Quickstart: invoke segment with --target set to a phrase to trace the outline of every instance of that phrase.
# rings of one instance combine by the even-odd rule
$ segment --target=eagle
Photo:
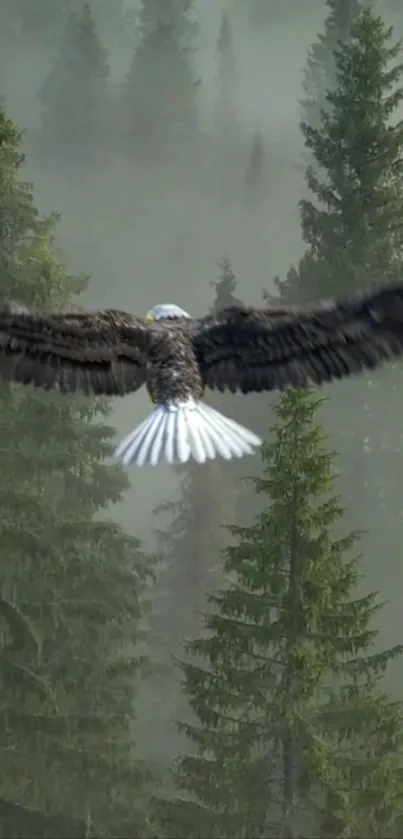
[[[114,454],[127,466],[156,466],[163,462],[184,464],[191,459],[200,464],[220,456],[226,460],[254,453],[262,441],[256,434],[214,409],[202,399],[206,389],[245,394],[321,385],[375,368],[382,362],[399,358],[403,351],[403,283],[397,283],[359,295],[319,302],[308,306],[275,306],[261,309],[242,306],[234,306],[196,318],[174,304],[157,305],[142,318],[117,310],[49,312],[26,308],[13,303],[0,307],[0,375],[4,380],[68,394],[79,391],[89,396],[124,396],[146,386],[154,406],[147,418],[120,442]]]

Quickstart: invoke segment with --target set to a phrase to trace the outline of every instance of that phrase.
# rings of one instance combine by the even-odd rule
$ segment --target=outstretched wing
[[[43,313],[30,311],[17,305],[0,308],[0,377],[6,380],[29,384],[49,390],[56,388],[67,394],[79,390],[87,394],[121,395],[138,389],[145,382],[145,363],[151,328],[145,320],[134,318],[123,312],[107,310],[90,313]]]
[[[204,385],[212,389],[251,392],[269,391],[289,387],[302,388],[313,384],[318,385],[375,367],[383,361],[401,356],[403,352],[403,283],[367,295],[343,300],[331,300],[306,309],[288,307],[262,310],[233,308],[193,321],[193,341]]]

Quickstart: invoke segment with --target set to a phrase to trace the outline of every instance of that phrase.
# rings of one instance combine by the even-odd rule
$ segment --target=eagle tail
[[[254,453],[254,448],[260,445],[263,441],[252,432],[203,403],[189,399],[184,401],[163,405],[157,405],[147,418],[133,431],[122,440],[115,452],[115,456],[123,461],[125,466],[156,466],[165,461],[170,464],[185,463],[192,459],[199,463],[221,457],[227,460]]]

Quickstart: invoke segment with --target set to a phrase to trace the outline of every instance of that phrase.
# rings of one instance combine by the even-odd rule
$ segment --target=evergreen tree
[[[141,661],[139,650],[143,592],[147,559],[137,539],[127,534],[104,511],[120,500],[129,482],[119,466],[106,464],[113,450],[113,430],[108,424],[109,409],[107,403],[77,395],[69,397],[2,382],[0,386],[2,445],[0,456],[2,479],[0,490],[1,595],[35,627],[42,644],[40,657],[34,644],[23,643],[15,654],[16,667],[10,670],[11,656],[7,653],[9,674],[0,663],[3,682],[0,721],[0,830],[4,836],[33,837],[38,818],[60,815],[68,833],[71,818],[84,824],[90,815],[97,836],[107,829],[113,835],[138,835],[143,829],[140,767],[133,763],[131,733],[136,683]],[[20,136],[13,123],[0,113],[0,302],[12,300],[42,309],[67,308],[87,283],[83,277],[70,276],[51,251],[56,217],[41,218],[34,204],[31,185],[19,179],[23,158],[19,150]],[[8,818],[21,809],[26,815],[24,831],[19,819]],[[40,694],[33,689],[40,679],[50,690]],[[57,835],[50,826],[44,835]]]
[[[386,283],[400,274],[403,229],[395,224],[396,215],[403,205],[403,162],[401,156],[403,140],[403,125],[399,122],[392,126],[390,122],[403,99],[403,69],[397,62],[401,44],[391,44],[392,31],[369,10],[365,10],[352,28],[351,42],[335,52],[336,72],[336,89],[328,92],[326,98],[331,113],[324,113],[319,129],[303,122],[302,127],[306,146],[325,175],[321,180],[310,166],[307,171],[307,183],[314,200],[301,201],[302,234],[315,261],[323,263],[320,279],[314,277],[315,291],[323,295],[348,293],[361,290],[382,278]],[[305,291],[312,295],[313,287],[309,290],[303,277]]]
[[[197,106],[196,85],[193,73],[191,54],[194,45],[195,25],[191,18],[193,0],[142,0],[139,18],[139,42],[135,49],[129,73],[124,86],[124,106],[127,130],[127,146],[131,152],[170,155],[174,153],[181,156],[194,138],[197,131]]]
[[[43,152],[65,162],[90,164],[103,161],[106,153],[109,134],[108,121],[110,117],[108,80],[109,76],[108,55],[100,40],[90,4],[85,1],[78,11],[72,11],[67,21],[59,52],[53,66],[42,87],[39,97],[43,107],[41,148]]]
[[[160,818],[166,837],[283,837],[397,836],[396,825],[403,808],[402,742],[403,718],[401,705],[390,700],[382,688],[381,676],[390,661],[403,653],[401,646],[373,655],[373,618],[380,606],[375,594],[357,596],[358,568],[354,555],[358,533],[343,533],[343,510],[335,493],[334,458],[327,450],[324,432],[316,418],[320,400],[307,391],[286,391],[278,402],[272,441],[263,448],[263,475],[254,484],[263,506],[252,527],[231,526],[232,543],[224,552],[228,587],[212,597],[206,622],[207,636],[188,644],[188,653],[197,660],[183,662],[184,688],[195,719],[180,726],[189,739],[193,752],[180,757],[176,777],[181,798],[158,803]]]
[[[289,285],[295,301],[359,292],[382,282],[392,282],[402,275],[403,227],[397,222],[403,210],[403,126],[398,117],[398,110],[403,99],[402,68],[399,63],[400,45],[394,43],[392,30],[369,8],[362,12],[352,27],[350,41],[335,51],[335,86],[327,95],[327,108],[319,128],[302,123],[306,147],[314,162],[307,170],[307,184],[312,198],[301,201],[302,234],[308,248],[297,271],[291,272]],[[345,496],[352,522],[366,527],[377,521],[377,527],[364,554],[377,573],[379,551],[384,552],[386,541],[391,571],[398,562],[401,528],[400,496],[402,439],[399,418],[401,410],[399,367],[392,365],[372,375],[342,384],[332,391],[328,421],[336,448],[344,456]],[[395,583],[391,576],[391,595]]]
[[[335,89],[337,78],[335,51],[339,49],[341,44],[349,44],[351,40],[351,27],[358,17],[364,5],[362,0],[326,0],[328,14],[325,21],[323,33],[319,34],[308,52],[307,64],[304,75],[303,86],[305,97],[302,102],[302,116],[304,121],[313,128],[321,128],[322,110],[328,110],[330,103],[326,95]]]
[[[220,274],[219,279],[211,282],[211,285],[215,291],[215,297],[213,303],[212,310],[218,312],[230,306],[243,306],[242,301],[236,295],[236,278],[233,270],[231,260],[226,254],[220,262]]]

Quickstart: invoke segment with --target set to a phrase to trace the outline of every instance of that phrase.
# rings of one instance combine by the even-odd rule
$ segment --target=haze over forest
[[[113,535],[91,535],[47,537],[50,518],[30,509],[32,496],[14,488],[19,504],[7,500],[13,540],[4,524],[0,544],[10,558],[1,578],[0,619],[33,622],[22,634],[37,652],[14,651],[13,628],[0,646],[0,675],[6,696],[0,742],[6,758],[0,776],[0,836],[190,836],[201,837],[400,836],[403,823],[403,743],[402,678],[401,549],[403,530],[400,497],[403,474],[399,364],[322,390],[327,402],[315,408],[316,395],[213,397],[223,410],[269,440],[272,428],[279,447],[238,463],[129,471],[127,478],[109,463],[111,440],[89,442],[94,417],[74,402],[71,416],[54,415],[54,461],[36,471],[35,442],[27,466],[0,453],[1,469],[50,494],[62,521],[67,496],[73,524],[80,517],[113,519]],[[49,233],[26,222],[52,280],[37,293],[45,305],[70,303],[76,292],[74,275],[89,275],[79,305],[125,309],[141,316],[157,302],[175,302],[195,316],[236,299],[261,306],[267,293],[291,303],[357,291],[402,276],[403,239],[389,229],[403,211],[402,95],[390,109],[381,105],[393,87],[403,89],[401,70],[389,82],[384,73],[402,59],[402,52],[387,53],[403,34],[403,6],[396,0],[140,0],[0,0],[0,189],[10,189],[3,170],[33,183],[33,203],[42,215],[60,213],[49,252],[40,248]],[[218,645],[194,647],[197,667],[180,670],[171,657],[185,658],[185,639],[204,639],[207,598],[230,585],[255,597],[259,585],[267,600],[267,616],[304,612],[306,634],[282,626],[279,657],[286,657],[288,717],[281,718],[283,680],[254,672],[260,641],[211,622],[208,628]],[[343,668],[348,657],[368,657],[379,652],[373,670],[354,672],[343,712],[362,722],[335,723],[343,701],[332,697],[332,721],[317,729],[312,707],[349,678]],[[306,536],[300,553],[307,566],[317,558],[318,577],[300,574],[292,603],[282,589],[287,536],[296,523]],[[114,440],[136,426],[151,408],[145,389],[112,404],[107,423]],[[8,390],[0,392],[16,458],[27,418],[48,410],[44,401],[9,404]],[[0,300],[19,292],[32,303],[28,260],[21,275],[0,258]],[[306,472],[302,493],[317,499],[311,509],[284,512],[289,488],[276,468],[280,461],[291,482]],[[74,758],[68,757],[67,736],[49,723],[66,714],[91,718],[92,731],[74,729]],[[50,604],[76,598],[84,591],[71,625],[68,613],[47,619],[38,603],[44,597]],[[308,164],[328,179],[341,204],[323,195],[305,175]],[[373,147],[380,151],[385,167],[366,181],[365,163]],[[29,671],[29,693],[20,712],[21,686],[8,660]],[[326,493],[338,494],[343,516],[329,505],[320,526],[315,517]],[[348,71],[353,92],[368,109],[348,120]],[[73,449],[81,482],[71,488],[64,441]],[[345,248],[336,217],[343,200],[351,211]],[[91,598],[101,601],[109,585],[114,594],[104,614],[92,615]],[[0,197],[0,249],[7,250],[2,223],[14,201]],[[270,489],[240,480],[272,469]],[[256,577],[246,579],[250,544],[267,559],[256,559]],[[234,622],[235,597],[210,607]],[[341,624],[339,649],[314,645],[313,638],[337,635]],[[295,452],[285,432],[292,420],[301,431]],[[196,671],[205,656],[214,675],[210,682]],[[22,167],[11,160],[19,141],[13,130],[21,131]],[[362,185],[354,165],[354,148],[362,151]],[[114,654],[126,661],[109,685]],[[223,525],[256,526],[256,531],[229,532]],[[244,538],[248,547],[238,557],[230,549]],[[250,602],[237,613],[251,626]],[[87,451],[91,464],[84,478],[79,466]],[[336,539],[352,531],[363,532],[343,545]],[[328,225],[309,210],[313,206],[327,212]],[[75,670],[88,636],[88,658]],[[52,692],[38,700],[38,681]],[[113,752],[115,738],[124,744],[118,760]],[[144,673],[137,660],[138,653],[149,658]],[[250,733],[265,718],[265,734]],[[43,554],[40,578],[32,563]],[[324,113],[337,115],[329,129]],[[86,610],[99,625],[86,625]],[[397,135],[389,143],[389,119]],[[112,658],[104,668],[104,644]],[[107,717],[113,729],[99,733]],[[251,678],[241,678],[240,660]],[[279,642],[274,631],[265,647]],[[77,561],[76,583],[68,581]],[[341,100],[325,99],[337,90]],[[78,686],[87,678],[84,698]],[[338,455],[327,465],[328,450]]]
[[[251,304],[260,303],[262,287],[270,287],[273,275],[286,271],[302,250],[297,204],[304,174],[297,170],[302,144],[299,128],[302,69],[313,33],[319,31],[326,13],[323,3],[310,3],[294,29],[294,12],[278,14],[267,35],[248,25],[248,17],[235,2],[231,17],[237,78],[234,87],[234,106],[239,127],[235,141],[237,157],[227,190],[202,171],[183,169],[178,161],[166,163],[159,156],[139,162],[122,153],[115,135],[106,151],[108,162],[94,170],[72,164],[61,156],[52,162],[35,152],[35,140],[42,121],[38,94],[58,52],[52,24],[41,40],[21,38],[10,44],[3,63],[4,90],[8,111],[25,133],[28,177],[34,179],[36,200],[41,209],[62,212],[58,237],[71,269],[91,275],[86,301],[91,307],[112,306],[142,313],[159,301],[177,301],[195,315],[204,312],[211,303],[210,282],[219,275],[219,261],[228,253],[238,279],[239,295]],[[218,87],[217,40],[222,10],[218,2],[199,0],[192,13],[200,28],[194,42],[192,61],[199,110],[200,130],[209,144],[213,135]],[[112,88],[117,89],[129,71],[136,34],[118,17],[123,4],[99,3],[100,34],[109,53]],[[258,215],[248,208],[243,191],[255,130],[262,131],[267,166],[262,212]],[[136,528],[140,526],[140,535],[148,540],[151,525],[149,512],[161,491],[161,475],[143,475],[141,499],[136,498]],[[147,409],[147,398],[143,394],[116,408],[119,430],[139,421]],[[129,526],[133,524],[133,500],[127,496]],[[163,492],[173,481],[167,473]],[[138,9],[125,3],[127,12]]]

